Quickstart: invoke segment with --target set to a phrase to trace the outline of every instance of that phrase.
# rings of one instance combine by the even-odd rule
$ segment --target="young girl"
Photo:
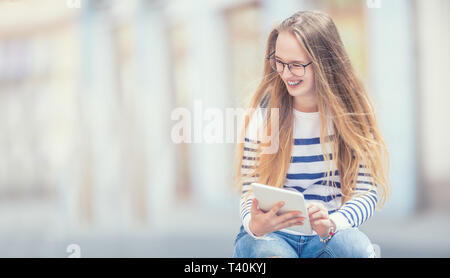
[[[326,14],[319,12],[298,12],[285,20],[270,33],[267,44],[263,78],[251,101],[247,116],[241,138],[245,137],[238,146],[237,167],[238,184],[242,193],[240,202],[242,226],[235,240],[234,257],[374,257],[374,250],[368,238],[356,228],[372,216],[377,206],[381,206],[389,195],[390,189],[387,172],[389,167],[387,148],[380,133],[372,103],[350,62],[333,20]],[[285,229],[294,225],[302,225],[305,217],[298,212],[277,213],[284,203],[277,203],[270,211],[264,212],[258,208],[258,202],[249,188],[252,182],[296,190],[304,194],[313,235],[305,235]],[[271,112],[274,107],[278,109],[278,131],[269,135],[277,139],[278,150],[271,153],[264,153],[260,134],[272,129]]]

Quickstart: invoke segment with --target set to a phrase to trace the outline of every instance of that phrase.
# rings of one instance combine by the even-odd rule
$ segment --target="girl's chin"
[[[288,88],[288,92],[290,95],[295,97],[296,96],[305,95],[309,92],[307,90],[306,92],[303,88],[293,89]]]

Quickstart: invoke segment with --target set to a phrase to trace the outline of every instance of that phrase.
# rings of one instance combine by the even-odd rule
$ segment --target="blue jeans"
[[[235,241],[233,258],[265,258],[270,257],[295,258],[362,258],[375,257],[374,249],[370,241],[367,236],[356,228],[346,229],[338,231],[328,242],[322,243],[317,235],[309,236],[304,236],[294,235],[279,231],[274,232],[266,235],[271,240],[255,239],[251,237],[244,229],[242,225]]]

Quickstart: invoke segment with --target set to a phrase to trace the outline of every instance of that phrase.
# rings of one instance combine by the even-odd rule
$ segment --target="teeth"
[[[292,86],[298,85],[300,83],[300,79],[299,81],[295,82],[288,81],[288,84]]]

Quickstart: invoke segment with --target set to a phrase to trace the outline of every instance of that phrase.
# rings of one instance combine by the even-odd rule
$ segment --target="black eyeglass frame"
[[[283,69],[280,72],[272,67],[272,65],[271,64],[271,68],[275,70],[276,72],[280,73],[284,72],[285,65],[286,66],[287,66],[289,71],[294,75],[298,77],[302,77],[306,75],[306,67],[313,63],[312,62],[312,61],[306,64],[297,63],[285,63],[279,60],[277,61],[282,64],[283,65]],[[295,74],[291,71],[291,67],[289,67],[293,64],[295,64],[303,66],[304,70],[304,74],[300,76]],[[270,65],[270,59],[275,59],[275,57],[271,57],[275,54],[275,51],[274,51],[267,57],[266,58],[269,62]],[[278,62],[276,61],[275,61],[276,64]]]

